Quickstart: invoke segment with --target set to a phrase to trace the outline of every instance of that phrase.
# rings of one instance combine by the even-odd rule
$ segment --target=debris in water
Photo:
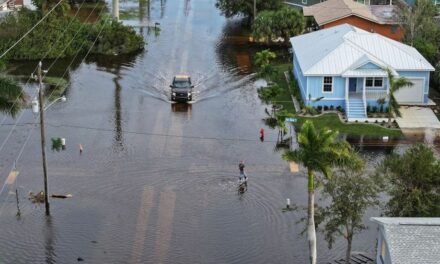
[[[85,260],[81,257],[78,257],[77,260],[79,262],[83,261]]]
[[[35,194],[31,192],[29,193],[29,197],[28,199],[33,203],[44,203],[44,191],[40,191],[39,193]]]
[[[54,198],[63,198],[61,199],[70,198],[74,196],[71,194],[61,195],[63,194],[52,194],[51,197]]]

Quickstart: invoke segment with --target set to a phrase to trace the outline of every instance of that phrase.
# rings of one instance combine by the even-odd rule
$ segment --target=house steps
[[[353,99],[349,99],[348,114],[348,118],[352,119],[361,118],[367,118],[365,111],[365,107],[364,103],[362,99],[352,98]]]

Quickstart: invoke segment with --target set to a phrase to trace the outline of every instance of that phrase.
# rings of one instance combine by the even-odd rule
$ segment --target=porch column
[[[348,117],[349,105],[349,78],[347,78],[349,77],[345,78],[345,97],[346,113]]]
[[[366,77],[364,77],[363,82],[363,95],[362,93],[364,105],[365,116],[367,116],[366,107],[367,109],[366,96]]]

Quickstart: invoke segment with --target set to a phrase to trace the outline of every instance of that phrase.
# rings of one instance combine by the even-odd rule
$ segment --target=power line
[[[0,56],[0,60],[1,59],[11,50],[17,45],[29,34],[50,14],[63,0],[61,0],[41,19],[27,32],[17,41],[8,49]]]
[[[98,39],[102,33],[103,30],[109,18],[108,16],[104,22],[97,36],[86,54],[83,58],[81,62],[84,62],[86,58],[89,54]],[[36,126],[34,126],[29,133],[27,139],[24,143],[17,157],[14,161],[14,165],[11,169],[11,170],[15,167],[18,160],[21,156],[25,147],[28,142],[35,127]],[[82,45],[78,50],[76,55],[72,60],[68,67],[66,69],[63,75],[63,78],[66,73],[67,73],[70,66],[72,64],[76,57],[79,53],[82,47],[86,42],[86,40],[85,39]],[[10,196],[7,196],[4,202],[5,202],[3,206],[0,209],[0,216],[1,214],[3,209],[9,197]],[[3,190],[5,186],[3,186],[0,192],[0,195]],[[37,115],[34,122],[38,119]],[[49,95],[50,96],[52,95],[54,91]],[[102,9],[101,12],[103,11]]]
[[[60,52],[56,59],[49,67],[43,77],[44,78],[45,78],[50,69],[51,69],[57,60],[61,57],[63,53],[72,42],[80,31],[83,28],[84,24],[82,24],[70,41],[66,46],[63,51]],[[12,134],[15,129],[16,126],[13,126],[11,130],[3,142],[0,146],[0,151],[3,149]],[[65,75],[68,70],[73,63],[74,60],[79,53],[83,46],[85,42],[84,40],[76,55],[72,61],[66,69],[66,70],[61,78],[64,78]],[[19,116],[16,121],[17,125],[18,123],[24,114],[24,110]],[[97,6],[98,6],[99,2],[97,2],[95,6],[87,18],[87,21]],[[101,9],[100,14],[101,14],[104,9]],[[49,55],[47,54],[51,51],[47,52],[45,56]],[[5,121],[6,117],[7,116],[2,120]],[[31,78],[27,79],[30,80],[30,79]],[[65,30],[63,33],[64,34]],[[58,85],[60,84],[59,82]]]
[[[65,33],[71,26],[73,22],[78,15],[85,1],[83,1],[73,17],[73,18],[69,23],[62,33],[63,34],[60,34],[54,44],[50,46],[50,47],[42,58],[41,61],[42,61],[45,59],[55,46],[56,42],[57,44],[58,42]],[[25,88],[27,86],[38,67],[39,66],[36,66],[24,85]],[[20,96],[17,96],[9,110],[9,112],[13,110],[11,109],[19,102]],[[1,126],[2,126],[7,118],[7,115],[5,115],[0,125]],[[36,95],[36,94],[37,93],[33,94],[32,98]],[[21,116],[20,114],[19,119]],[[1,147],[0,149],[1,151]]]

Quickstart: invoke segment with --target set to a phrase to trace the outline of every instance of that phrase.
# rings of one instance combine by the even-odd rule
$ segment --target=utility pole
[[[45,138],[44,115],[44,95],[42,79],[42,62],[40,61],[38,65],[38,70],[39,92],[39,105],[40,119],[41,139],[42,159],[43,163],[44,185],[44,195],[45,207],[46,215],[50,215],[49,203],[48,198],[48,191],[47,170],[46,153]]]
[[[257,13],[256,6],[256,0],[253,0],[253,11],[254,21],[256,18]]]

